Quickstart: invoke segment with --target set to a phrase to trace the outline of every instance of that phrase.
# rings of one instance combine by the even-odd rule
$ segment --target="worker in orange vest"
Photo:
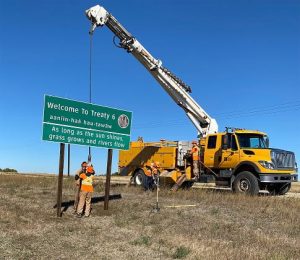
[[[145,173],[144,184],[144,188],[145,190],[149,190],[153,191],[155,184],[155,180],[157,179],[159,172],[159,162],[154,162],[149,165],[151,166],[146,166],[147,169]]]
[[[78,212],[77,211],[78,204],[79,200],[80,191],[81,187],[81,181],[80,177],[79,177],[81,173],[85,173],[86,171],[87,166],[87,162],[85,161],[84,160],[81,164],[81,168],[76,171],[75,176],[75,189],[74,206],[74,213]]]
[[[192,149],[191,151],[193,163],[193,171],[194,179],[197,180],[199,179],[199,155],[200,149],[198,145],[197,141],[192,141]]]
[[[91,202],[92,194],[94,190],[93,185],[93,181],[95,172],[93,168],[93,166],[88,166],[85,173],[81,173],[79,177],[82,181],[81,186],[80,197],[78,206],[77,211],[77,217],[82,217],[84,207],[85,205],[85,210],[84,214],[86,218],[90,216],[91,206]]]

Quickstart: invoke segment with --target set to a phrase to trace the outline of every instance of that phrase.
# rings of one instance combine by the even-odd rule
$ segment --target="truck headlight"
[[[273,163],[268,161],[259,161],[260,165],[267,169],[275,169],[275,167]]]

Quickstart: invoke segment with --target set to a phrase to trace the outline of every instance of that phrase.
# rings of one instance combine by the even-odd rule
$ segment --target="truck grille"
[[[277,169],[294,169],[295,165],[295,156],[293,152],[283,151],[285,150],[272,149],[271,155],[272,159],[272,161]]]

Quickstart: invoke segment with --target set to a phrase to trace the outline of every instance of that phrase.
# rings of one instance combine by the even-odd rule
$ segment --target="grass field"
[[[71,201],[74,195],[72,178],[64,178],[63,197],[64,205],[62,218],[57,218],[55,208],[56,200],[57,178],[46,176],[29,177],[20,175],[0,175],[1,212],[0,223],[0,259],[154,259],[289,259],[300,259],[300,227],[299,223],[300,199],[285,196],[275,197],[265,195],[253,197],[239,195],[226,191],[219,191],[207,189],[194,189],[187,191],[181,190],[173,194],[167,189],[161,189],[159,199],[160,213],[152,213],[151,209],[155,206],[156,192],[144,192],[137,187],[115,186],[111,187],[111,194],[121,194],[121,198],[109,201],[109,210],[104,211],[102,198],[104,194],[104,187],[100,183],[96,188],[94,195],[99,201],[93,205],[91,217],[79,219],[74,216]]]

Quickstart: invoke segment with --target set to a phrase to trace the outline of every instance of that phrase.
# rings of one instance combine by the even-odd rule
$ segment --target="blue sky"
[[[298,132],[300,128],[300,2],[287,0],[275,1],[259,0],[255,1],[187,0],[117,1],[37,0],[0,0],[0,83],[2,95],[0,106],[1,134],[0,141],[0,168],[10,167],[22,172],[39,172],[58,173],[59,143],[42,141],[42,123],[44,94],[87,102],[89,98],[89,23],[83,11],[97,4],[102,5],[118,19],[144,46],[153,56],[162,60],[163,65],[192,87],[192,97],[218,122],[220,131],[229,126],[260,130],[269,134],[271,146],[294,151],[299,163],[300,153],[300,140]],[[129,54],[113,45],[113,34],[105,27],[96,30],[93,39],[92,103],[133,111],[131,139],[135,140],[142,135],[146,141],[155,141],[163,138],[170,140],[194,140],[197,132],[183,112],[170,98],[144,68]],[[72,173],[87,158],[88,147],[72,145],[71,150],[71,169]],[[93,163],[98,173],[106,171],[107,150],[102,148],[92,148]],[[117,170],[118,150],[113,151],[113,171]]]

